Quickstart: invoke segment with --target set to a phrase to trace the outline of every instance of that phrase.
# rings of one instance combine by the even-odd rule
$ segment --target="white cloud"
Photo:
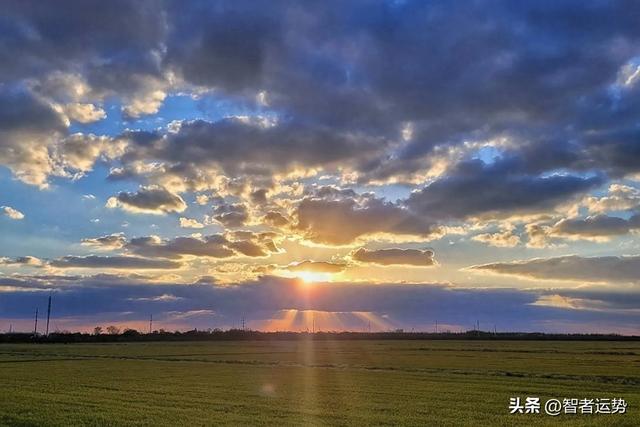
[[[179,222],[180,220],[180,227],[185,228],[195,228],[197,229],[204,228],[204,225],[195,219],[180,217]]]
[[[95,122],[106,118],[106,114],[104,110],[90,103],[72,103],[65,105],[64,110],[69,119],[85,124]]]
[[[489,246],[500,247],[514,247],[521,243],[520,238],[517,234],[513,234],[513,230],[505,230],[507,231],[492,233],[485,233],[476,235],[472,237],[472,240],[488,244]]]
[[[25,217],[23,213],[18,210],[13,208],[9,206],[1,206],[0,208],[5,216],[11,219],[16,220],[21,220]]]
[[[128,104],[123,107],[122,110],[125,115],[132,118],[137,118],[143,115],[153,114],[157,113],[163,102],[166,97],[166,93],[161,90],[154,90],[144,94],[136,98],[131,99]]]

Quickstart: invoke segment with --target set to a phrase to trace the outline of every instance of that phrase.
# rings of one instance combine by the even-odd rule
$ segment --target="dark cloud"
[[[434,255],[433,251],[429,250],[409,249],[392,248],[386,249],[371,250],[364,248],[360,248],[350,254],[352,260],[365,263],[371,263],[383,265],[402,265],[425,266],[431,266],[435,264]]]
[[[355,172],[359,183],[390,180],[416,182],[416,174],[434,166],[435,157],[451,155],[450,149],[466,151],[461,164],[451,168],[411,199],[419,214],[457,218],[501,210],[547,208],[563,198],[588,189],[597,180],[580,174],[623,176],[639,171],[636,117],[640,109],[638,80],[633,77],[638,65],[640,32],[632,18],[639,7],[632,2],[539,2],[514,6],[506,2],[460,5],[450,2],[311,2],[304,5],[285,1],[266,6],[217,2],[85,2],[67,1],[64,8],[19,1],[8,1],[0,26],[3,88],[28,87],[29,95],[12,95],[1,104],[19,106],[0,113],[0,121],[51,135],[67,131],[62,111],[75,120],[90,121],[102,116],[101,103],[110,98],[121,102],[126,118],[156,112],[167,94],[196,92],[205,98],[213,92],[249,115],[214,121],[183,121],[170,131],[126,132],[121,136],[132,143],[112,177],[139,179],[154,184],[179,175],[188,188],[209,189],[217,176],[269,179],[274,175],[298,169],[322,168],[332,172]],[[0,150],[0,161],[26,182],[44,187],[48,176],[58,172],[46,156],[48,148],[40,139],[35,144],[12,144],[12,150]],[[510,142],[496,149],[519,161],[516,172],[499,171],[505,164],[482,166],[473,179],[472,159],[477,153],[465,143],[502,140]],[[156,174],[144,174],[134,166],[149,161],[157,162]],[[472,202],[476,209],[463,205],[472,193],[483,199]],[[264,203],[264,193],[253,193],[254,203]],[[446,193],[453,201],[447,209],[440,202]],[[466,184],[472,179],[479,183],[475,188]],[[402,137],[402,130],[410,128],[409,136]],[[461,160],[452,154],[451,165]],[[561,169],[566,175],[551,175]]]
[[[282,227],[288,224],[289,220],[285,216],[278,212],[274,211],[270,211],[265,214],[264,219],[265,224],[275,227]]]
[[[217,2],[106,2],[68,0],[64,8],[27,1],[8,1],[0,26],[4,42],[0,47],[0,59],[4,64],[0,79],[7,84],[30,79],[33,88],[43,95],[66,103],[50,81],[74,78],[88,86],[87,96],[99,101],[110,94],[125,102],[124,114],[134,117],[157,110],[167,92],[194,88],[213,89],[241,105],[252,106],[258,93],[264,93],[263,103],[281,116],[276,126],[261,126],[233,120],[185,123],[177,135],[169,135],[166,146],[140,152],[134,156],[177,161],[182,168],[215,164],[229,175],[279,170],[298,164],[306,166],[343,164],[359,169],[361,180],[389,178],[423,169],[435,148],[460,145],[465,141],[511,134],[527,140],[540,133],[561,144],[530,143],[539,155],[556,145],[559,156],[536,156],[536,161],[568,167],[599,167],[617,175],[637,171],[634,118],[638,115],[637,80],[632,79],[640,34],[632,17],[639,11],[635,3],[569,2],[559,5],[546,1],[514,6],[504,2],[460,6],[450,2],[311,2],[304,5],[286,1],[266,6]],[[414,137],[401,144],[399,130],[408,122],[415,124]],[[586,148],[583,156],[561,148],[569,143],[577,149]],[[174,75],[178,82],[172,87],[167,75]]]
[[[152,284],[139,279],[105,275],[72,278],[75,286],[69,286],[64,278],[0,278],[0,286],[12,285],[12,292],[3,291],[0,301],[0,312],[9,318],[30,318],[34,306],[46,307],[48,292],[33,292],[33,289],[54,289],[55,323],[70,318],[91,326],[116,318],[126,323],[141,319],[148,319],[148,313],[153,312],[158,325],[171,324],[171,313],[184,313],[208,310],[208,316],[193,319],[182,327],[212,328],[236,326],[242,312],[250,326],[264,327],[267,320],[280,316],[283,310],[317,310],[335,313],[358,312],[370,313],[369,319],[381,320],[386,324],[375,328],[414,327],[420,330],[432,330],[435,319],[442,325],[451,325],[455,328],[470,329],[477,319],[483,328],[492,329],[494,323],[500,331],[559,331],[571,324],[583,331],[618,331],[632,333],[639,320],[637,312],[625,309],[638,307],[638,293],[605,293],[592,290],[560,291],[563,297],[572,299],[577,306],[572,307],[553,305],[540,298],[558,293],[554,291],[523,291],[511,289],[467,289],[420,283],[404,284],[316,283],[311,292],[296,280],[268,277],[235,285],[189,284]],[[358,330],[367,327],[367,319],[356,323],[345,323],[343,327]]]
[[[101,58],[103,63],[109,64],[128,52],[131,59],[155,49],[159,49],[163,31],[162,9],[157,7],[157,3],[146,1],[133,3],[119,0],[109,2],[67,0],[64,9],[50,4],[41,4],[37,1],[9,1],[3,9],[2,29],[4,41],[0,50],[0,60],[7,65],[2,69],[2,76],[6,79],[18,79],[32,77],[54,70],[64,71],[71,70],[74,65],[86,65]]]
[[[67,256],[51,261],[50,265],[57,268],[88,268],[127,269],[178,269],[182,264],[178,262],[165,260],[144,258],[128,256],[100,256],[90,255],[88,256]]]
[[[504,263],[493,263],[470,267],[473,270],[517,276],[525,278],[553,280],[563,280],[589,282],[629,282],[638,283],[640,276],[640,256],[610,256],[594,257],[564,256],[553,258],[543,258]]]
[[[224,204],[214,208],[212,217],[213,219],[226,227],[236,228],[245,225],[249,218],[248,208],[243,204]]]
[[[25,88],[14,88],[3,86],[0,91],[0,123],[0,130],[7,133],[17,131],[27,133],[33,133],[37,134],[42,132],[57,131],[62,132],[66,130],[66,126],[63,116],[54,109],[52,105]]]
[[[605,215],[595,215],[584,218],[574,218],[562,220],[555,225],[551,231],[551,234],[567,237],[580,238],[593,238],[617,236],[628,234],[630,230],[640,228],[640,215],[635,215],[627,219]]]
[[[268,190],[266,189],[257,189],[250,194],[250,199],[253,203],[260,204],[265,204],[267,201],[267,196]]]
[[[199,171],[210,169],[220,170],[228,177],[245,175],[256,176],[270,176],[274,173],[281,173],[293,170],[297,167],[312,167],[317,166],[332,167],[378,153],[385,142],[353,133],[340,132],[325,126],[290,119],[271,122],[266,119],[233,117],[214,122],[198,121],[183,122],[177,132],[167,134],[165,139],[159,135],[151,136],[147,133],[132,132],[125,136],[133,143],[124,159],[128,162],[151,158],[160,159],[174,164],[173,170],[177,170],[197,177]]]
[[[479,160],[464,162],[460,164],[447,176],[411,194],[406,203],[410,209],[428,217],[445,220],[499,213],[512,214],[510,213],[545,211],[568,201],[571,197],[582,194],[604,182],[602,176],[586,177],[570,175],[557,175],[545,176],[529,175],[521,172],[518,159],[503,159],[489,165]]]
[[[187,207],[185,202],[179,195],[172,193],[166,189],[158,186],[141,187],[136,193],[128,192],[121,192],[116,196],[109,199],[106,206],[110,208],[120,207],[125,210],[136,213],[164,214],[172,212],[183,212]]]
[[[243,3],[221,2],[214,4],[206,2],[195,2],[185,9],[179,2],[168,2],[168,12],[173,18],[171,22],[168,51],[166,61],[188,80],[199,85],[215,87],[231,92],[241,91],[247,89],[258,89],[263,84],[262,77],[271,46],[282,42],[279,37],[282,31],[282,14],[285,3],[275,4],[268,8]]]

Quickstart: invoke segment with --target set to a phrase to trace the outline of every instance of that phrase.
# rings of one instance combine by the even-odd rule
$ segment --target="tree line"
[[[292,340],[303,339],[326,340],[535,340],[558,341],[562,340],[575,341],[640,341],[640,336],[632,336],[612,334],[557,334],[514,332],[495,332],[478,331],[430,333],[424,332],[405,332],[401,331],[385,332],[296,332],[289,331],[270,332],[236,329],[223,330],[219,329],[176,331],[157,330],[150,333],[142,333],[134,329],[129,328],[122,330],[115,326],[109,326],[105,328],[96,327],[92,333],[74,332],[55,332],[48,335],[28,333],[6,333],[0,334],[0,343],[78,343],[127,342],[176,341],[219,341],[242,340]]]

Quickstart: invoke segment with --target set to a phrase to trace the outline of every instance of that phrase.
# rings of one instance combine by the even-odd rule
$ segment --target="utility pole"
[[[371,333],[371,323],[372,322],[368,321],[368,332]]]
[[[315,315],[312,319],[312,333],[315,334]]]
[[[38,317],[38,308],[36,308],[35,315],[34,333],[34,336],[37,335],[37,331]]]
[[[149,330],[149,334],[151,334],[153,329],[152,330],[153,320],[152,314],[150,314]]]
[[[436,319],[435,324],[435,332],[437,335],[438,331],[438,322]]]
[[[48,299],[47,319],[46,324],[46,329],[45,336],[48,336],[49,330],[50,317],[51,311],[51,307],[52,297],[51,292]]]
[[[12,332],[12,324],[10,324],[9,330],[9,334],[13,333]]]
[[[244,333],[245,330],[245,318],[243,315],[242,320],[242,329]]]

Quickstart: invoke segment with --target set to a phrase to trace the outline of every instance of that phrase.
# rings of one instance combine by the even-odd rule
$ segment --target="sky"
[[[417,330],[469,330],[477,323],[485,330],[640,334],[640,25],[640,3],[592,1],[304,1],[61,1],[3,1],[0,17],[0,235],[0,330],[32,330],[34,310],[46,311],[47,298],[52,295],[52,330],[84,330],[111,325],[146,330],[150,314],[156,329],[176,330],[241,327],[263,330]]]

